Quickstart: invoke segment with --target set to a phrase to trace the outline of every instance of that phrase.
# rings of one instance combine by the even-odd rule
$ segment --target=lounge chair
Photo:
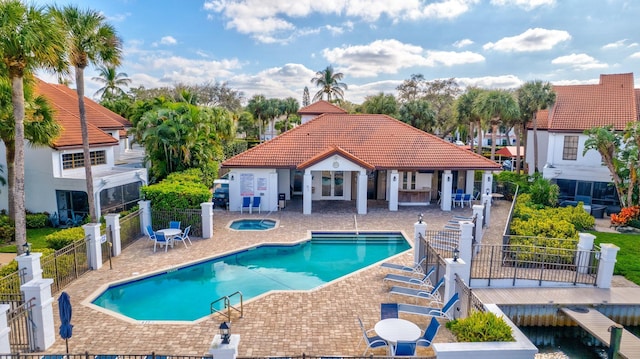
[[[184,243],[186,249],[187,247],[186,241],[189,241],[189,244],[193,245],[192,244],[189,237],[189,233],[191,226],[189,226],[185,228],[184,232],[180,235],[173,237],[173,240],[176,241],[180,241]]]
[[[416,343],[418,346],[427,347],[431,346],[432,342],[436,335],[441,325],[440,324],[436,316],[433,316],[431,320],[422,337]]]
[[[419,263],[413,266],[407,266],[399,264],[387,262],[382,263],[380,267],[386,268],[412,273],[418,273],[422,274],[423,272],[423,265],[427,258],[423,258]]]
[[[439,302],[441,298],[439,292],[440,287],[444,286],[444,278],[443,276],[429,292],[421,288],[419,289],[412,288],[399,286],[394,286],[390,289],[389,294],[390,295],[394,294],[408,296],[416,298],[426,299],[433,302]]]
[[[396,303],[381,303],[381,320],[391,318],[398,318],[398,311]]]
[[[369,332],[375,332],[373,329],[367,330],[364,327],[362,320],[358,317],[357,319],[361,328],[363,336],[364,341],[367,346],[364,351],[363,356],[365,356],[370,349],[380,348],[388,346],[387,342],[380,337],[376,335],[372,336],[368,336]]]
[[[154,252],[156,252],[156,248],[158,244],[165,247],[165,252],[167,252],[168,246],[171,245],[172,238],[166,238],[164,234],[165,233],[157,232],[155,233],[154,246]]]
[[[252,198],[254,199],[253,200],[250,207],[250,213],[252,213],[252,210],[256,208],[258,209],[259,213],[261,213],[261,197],[257,196]]]
[[[251,197],[243,197],[242,200],[241,213],[243,213],[243,211],[245,208],[249,209],[250,212],[251,210]]]
[[[396,346],[392,346],[392,356],[415,356],[417,343],[414,341],[399,341],[394,345]]]
[[[448,319],[453,319],[453,316],[448,313],[458,301],[460,296],[456,292],[441,308],[435,307],[398,303],[398,309],[399,313],[404,313],[420,315],[429,316],[440,317],[444,317]]]
[[[390,273],[384,277],[383,281],[390,281],[402,283],[406,284],[417,285],[425,287],[431,287],[431,282],[429,278],[435,271],[435,266],[432,266],[425,275],[420,278],[409,276],[401,275]]]

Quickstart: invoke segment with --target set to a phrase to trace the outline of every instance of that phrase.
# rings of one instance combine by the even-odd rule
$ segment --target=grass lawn
[[[45,227],[46,228],[27,229],[27,238],[28,242],[32,244],[32,249],[47,248],[47,244],[45,240],[45,236],[49,234],[60,230],[59,228],[55,228]],[[17,252],[15,244],[11,244],[4,246],[0,247],[0,253],[15,253]]]
[[[614,274],[618,275],[622,275],[627,279],[639,285],[640,285],[640,234],[607,233],[599,232],[590,232],[596,236],[595,243],[599,245],[602,243],[610,243],[617,246],[621,249],[617,254],[617,261],[615,265]]]

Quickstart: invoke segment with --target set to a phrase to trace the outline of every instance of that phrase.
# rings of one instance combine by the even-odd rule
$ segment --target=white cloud
[[[428,66],[434,67],[438,65],[442,65],[450,67],[456,65],[461,65],[473,63],[484,62],[485,58],[480,54],[468,51],[462,52],[433,51],[432,51],[427,51],[427,58],[426,58]]]
[[[457,48],[460,48],[468,46],[474,43],[472,40],[468,39],[462,39],[464,40],[460,40],[453,43],[453,46]]]
[[[607,68],[608,65],[600,62],[594,58],[586,54],[578,54],[572,53],[574,54],[558,57],[552,60],[551,63],[555,65],[565,65],[573,68],[577,70],[585,70],[600,69]]]
[[[519,35],[511,37],[505,37],[494,43],[487,43],[482,47],[486,50],[508,51],[521,52],[527,52],[549,50],[559,43],[570,40],[571,36],[568,32],[560,30],[551,30],[539,28],[529,29]]]
[[[160,44],[165,45],[173,45],[177,44],[177,40],[174,37],[170,36],[165,36],[161,38],[160,43]]]
[[[596,79],[580,80],[565,80],[551,81],[552,85],[558,86],[575,85],[599,84],[600,82],[599,78],[594,78]]]
[[[105,16],[107,21],[112,22],[122,22],[132,15],[130,12],[126,12],[128,13],[123,13],[110,16],[106,15]]]
[[[491,5],[501,6],[512,5],[520,7],[527,11],[529,11],[541,6],[554,6],[557,0],[491,0]]]
[[[397,97],[397,91],[396,89],[398,85],[402,84],[403,81],[399,80],[388,80],[384,81],[378,81],[357,85],[349,84],[348,90],[345,93],[345,100],[355,103],[362,103],[368,95],[369,96],[374,95],[382,92],[386,94],[392,94]],[[315,93],[310,86],[310,93]]]
[[[629,58],[634,59],[640,59],[640,52],[636,52],[632,54],[629,57]]]
[[[486,89],[513,89],[517,88],[523,84],[524,82],[515,75],[503,75],[501,76],[490,76],[470,78],[466,77],[456,78],[457,82],[463,87],[468,87],[473,86]]]
[[[605,44],[607,45],[602,46],[602,49],[614,49],[619,48],[625,46],[625,41],[626,43],[627,39],[623,39],[611,43]]]

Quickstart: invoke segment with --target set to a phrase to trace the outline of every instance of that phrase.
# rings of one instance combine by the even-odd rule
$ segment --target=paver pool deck
[[[168,251],[153,252],[153,243],[143,237],[124,250],[121,255],[112,259],[114,269],[109,269],[108,263],[99,270],[87,273],[64,289],[70,295],[73,308],[73,336],[69,341],[70,353],[160,354],[177,355],[205,355],[222,319],[210,316],[194,323],[162,323],[126,321],[82,304],[100,288],[110,283],[172,267],[263,243],[278,242],[296,242],[309,237],[309,231],[354,231],[356,224],[359,231],[402,231],[412,243],[413,226],[422,211],[429,230],[440,230],[453,215],[471,216],[471,208],[456,208],[450,212],[442,212],[437,205],[418,207],[400,207],[397,212],[389,212],[382,203],[369,202],[368,214],[356,215],[352,203],[332,203],[319,204],[314,202],[313,215],[303,215],[299,208],[287,207],[283,212],[244,214],[219,210],[214,211],[214,236],[210,239],[192,239],[193,245],[188,248],[179,243]],[[232,333],[241,335],[238,356],[249,356],[338,355],[362,355],[365,346],[359,342],[363,336],[355,318],[362,318],[366,328],[373,328],[380,315],[380,303],[398,300],[388,297],[388,285],[381,280],[389,270],[374,265],[312,291],[280,292],[265,295],[244,303],[244,318],[232,320]],[[491,223],[485,234],[483,243],[500,243],[511,201],[497,201],[492,208]],[[234,231],[227,228],[231,221],[240,218],[271,218],[279,221],[278,228],[267,231]],[[56,342],[46,353],[64,353],[66,343],[56,334]],[[392,261],[411,265],[414,251],[410,250],[395,257]],[[424,329],[431,318],[404,316]],[[436,342],[451,341],[450,333],[443,327],[436,338]],[[56,295],[54,303],[54,324],[57,332],[59,321]],[[431,349],[420,348],[418,355],[432,355]],[[184,298],[183,306],[190,306],[189,298]],[[374,354],[384,355],[387,351],[378,349]],[[158,298],[157,305],[163,307],[162,298]]]

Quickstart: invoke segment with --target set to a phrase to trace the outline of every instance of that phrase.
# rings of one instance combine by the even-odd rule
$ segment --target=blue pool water
[[[242,219],[240,220],[236,220],[231,223],[230,226],[231,229],[240,230],[262,230],[271,229],[275,227],[276,222],[272,220],[262,219]]]
[[[150,276],[111,286],[91,303],[137,320],[167,320],[190,321],[209,315],[211,302],[221,297],[230,295],[237,291],[242,292],[245,301],[272,290],[310,290],[389,257],[409,249],[409,244],[403,236],[395,233],[348,235],[340,234],[314,233],[311,240],[292,245],[263,245]]]

